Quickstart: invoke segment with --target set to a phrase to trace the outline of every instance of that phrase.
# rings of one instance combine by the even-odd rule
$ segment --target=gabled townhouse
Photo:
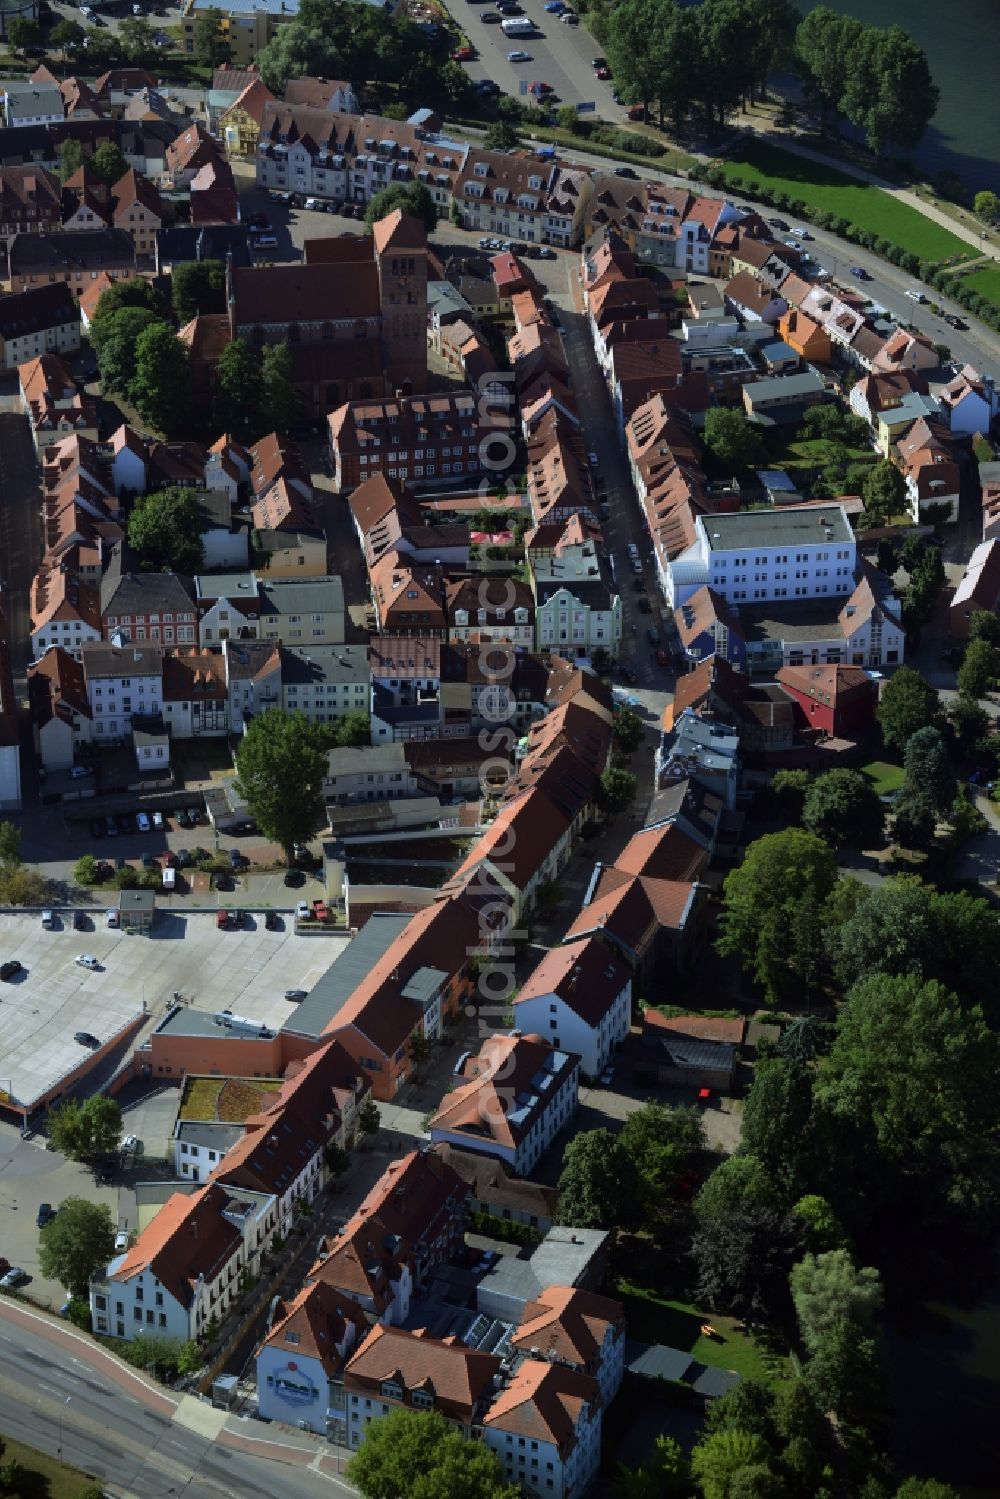
[[[828,330],[797,307],[789,307],[778,320],[777,329],[781,338],[792,350],[811,363],[829,363],[832,355],[832,344]]]
[[[849,740],[860,740],[874,728],[879,693],[877,681],[871,673],[853,665],[782,667],[775,677],[795,707],[798,726],[819,737],[833,737]],[[1000,598],[1000,576],[996,595]]]
[[[180,649],[164,652],[162,660],[162,710],[164,722],[174,740],[229,734],[228,692],[225,670],[225,659],[216,652]]]
[[[199,123],[194,122],[174,138],[168,146],[165,155],[164,186],[175,190],[190,186],[199,169],[207,163],[216,160],[220,150],[214,139]]]
[[[106,71],[94,80],[93,92],[101,106],[111,111],[123,110],[131,98],[148,89],[155,89],[159,86],[157,77],[141,67],[123,66]]]
[[[0,98],[3,110],[3,122],[9,129],[62,121],[65,116],[63,100],[57,84],[44,82],[29,81],[24,83],[10,82],[5,83]]]
[[[742,671],[746,665],[746,642],[736,614],[716,591],[707,585],[702,585],[674,610],[674,616],[679,643],[688,662],[693,665],[711,659],[720,659]]]
[[[555,1139],[566,1128],[577,1107],[580,1071],[580,1057],[541,1034],[490,1036],[477,1053],[467,1059],[428,1125],[433,1145],[446,1144],[501,1160],[516,1176],[528,1174]]]
[[[579,241],[593,184],[587,174],[576,169],[528,157],[518,157],[473,146],[457,174],[451,191],[461,226],[472,231],[497,233],[530,242],[548,242],[567,247]]]
[[[598,516],[591,478],[582,450],[582,436],[575,422],[570,421],[557,410],[550,410],[536,425],[527,444],[527,489],[534,525],[565,520],[580,513],[596,524]]]
[[[636,410],[656,394],[674,392],[678,404],[688,404],[678,392],[685,371],[681,347],[677,340],[669,337],[632,339],[627,336],[630,325],[626,325],[624,338],[616,339],[608,350],[607,379],[619,437],[623,437],[626,424]],[[608,331],[621,326],[613,323]],[[649,331],[648,323],[643,330],[644,335]]]
[[[881,457],[892,457],[894,445],[901,440],[918,421],[928,421],[940,416],[940,404],[934,396],[915,392],[905,394],[897,403],[883,407],[878,413],[874,422],[874,439]]]
[[[855,381],[848,395],[848,402],[852,412],[860,416],[872,427],[876,426],[880,413],[898,406],[910,394],[929,395],[929,390],[925,376],[918,371],[901,370],[891,373],[867,373]]]
[[[675,976],[689,970],[702,947],[707,909],[706,892],[691,880],[672,880],[628,873],[615,866],[596,865],[580,911],[566,932],[565,943],[597,937],[633,972],[636,989],[648,995],[654,987],[666,988]]]
[[[257,586],[259,601],[259,638],[305,649],[313,645],[343,645],[345,619],[343,582],[338,575],[325,575],[321,577],[294,579],[259,579]]]
[[[122,229],[102,228],[52,232],[42,235],[16,234],[9,244],[8,276],[11,292],[25,292],[33,287],[44,286],[50,290],[58,283],[64,283],[76,296],[80,295],[99,272],[108,275],[112,281],[134,279],[137,274],[135,246],[130,236]]]
[[[287,713],[302,712],[312,723],[323,724],[332,723],[349,713],[368,714],[371,694],[371,672],[368,661],[368,645],[313,645],[309,643],[298,647],[286,644],[281,647],[281,671],[282,705]]]
[[[46,168],[32,165],[0,167],[0,238],[9,240],[18,233],[42,233],[59,229],[62,214],[61,193],[58,178]]]
[[[219,1323],[241,1292],[244,1275],[257,1276],[262,1253],[274,1236],[277,1219],[273,1200],[257,1193],[229,1190],[211,1182],[192,1195],[180,1192],[171,1195],[131,1246],[92,1278],[90,1292],[92,1326],[95,1334],[131,1341],[141,1334],[190,1340],[202,1336],[210,1325]]]
[[[373,1329],[345,1367],[343,1375],[346,1445],[355,1450],[363,1443],[369,1425],[399,1409],[439,1412],[466,1440],[475,1436],[494,1396],[502,1361],[497,1355],[470,1348],[454,1338],[440,1339],[429,1336],[425,1330],[410,1331],[385,1326]]]
[[[329,439],[334,481],[340,492],[350,492],[376,469],[386,472],[389,478],[409,481],[416,488],[446,486],[459,480],[468,481],[482,473],[489,457],[491,427],[499,425],[496,419],[484,426],[474,393],[460,391],[422,397],[404,397],[374,402],[354,402],[341,406],[329,415]]]
[[[447,618],[444,605],[443,581],[440,569],[432,565],[412,563],[395,550],[390,550],[370,570],[370,583],[376,622],[381,634],[445,638],[447,631]]]
[[[548,951],[519,989],[514,1004],[515,1025],[521,1033],[542,1035],[556,1047],[564,1047],[578,1055],[584,1078],[596,1079],[628,1036],[631,1020],[633,971],[595,936],[585,936]]]
[[[584,1288],[553,1285],[542,1289],[536,1298],[526,1303],[511,1346],[526,1357],[539,1358],[574,1369],[597,1380],[603,1404],[606,1408],[616,1396],[623,1380],[626,1321],[621,1303]]]
[[[602,1408],[599,1385],[589,1374],[532,1357],[521,1363],[498,1396],[483,1421],[483,1440],[497,1453],[505,1478],[533,1496],[572,1499],[586,1490],[593,1481],[600,1463]]]
[[[905,641],[900,602],[892,593],[890,581],[863,567],[852,592],[846,599],[841,595],[826,601],[817,598],[786,610],[772,605],[740,606],[739,613],[747,644],[747,666],[750,671],[777,671],[781,666],[843,664],[877,668],[898,664],[904,660]]]
[[[82,645],[89,641],[98,641],[102,638],[99,587],[94,583],[85,581],[63,561],[53,566],[42,565],[31,582],[30,610],[32,659],[37,660],[51,647],[58,646],[79,661]]]
[[[96,401],[78,388],[71,373],[59,355],[47,352],[18,366],[18,376],[22,409],[27,416],[36,452],[75,433],[95,441],[98,436],[97,411]]]
[[[892,373],[900,370],[923,371],[937,368],[940,361],[932,346],[931,341],[922,335],[912,334],[903,329],[897,329],[882,345],[872,361],[872,367],[875,371]]]
[[[46,353],[71,354],[80,349],[80,311],[68,287],[61,282],[14,291],[0,300],[0,368],[13,371],[28,361]]]
[[[194,579],[194,591],[198,614],[198,642],[202,647],[212,648],[231,640],[257,640],[260,635],[261,602],[256,573],[249,571],[215,574],[197,574]]]
[[[322,1035],[335,1035],[371,1083],[376,1100],[390,1101],[414,1072],[411,1039],[416,1035],[431,1043],[440,1037],[445,1021],[455,1015],[470,985],[469,973],[474,953],[482,944],[481,923],[471,898],[443,896],[410,918],[366,973],[360,974],[330,1018]],[[337,976],[331,968],[325,978],[337,993],[348,969]],[[311,1023],[308,1015],[290,1017],[286,1030]],[[320,995],[315,1008],[325,1002]]]
[[[739,736],[731,727],[707,716],[688,710],[673,716],[669,727],[664,726],[655,761],[657,786],[661,788],[687,782],[701,787],[718,798],[728,812],[735,810],[741,767]]]
[[[258,1410],[262,1418],[296,1424],[326,1437],[337,1401],[343,1398],[342,1372],[348,1357],[369,1329],[363,1313],[354,1301],[319,1281],[303,1287],[291,1301],[279,1300],[274,1307],[267,1332],[255,1351],[255,1364]],[[346,1434],[341,1436],[334,1427],[330,1432],[343,1443]]]
[[[105,639],[140,645],[145,642],[164,646],[194,644],[197,637],[197,615],[192,581],[172,573],[130,572],[123,570],[124,557],[119,547],[101,583],[101,604],[102,626]]]
[[[218,111],[218,126],[211,126],[216,133],[221,133],[228,158],[237,157],[252,160],[256,154],[265,104],[276,102],[275,97],[258,76],[254,76],[232,103]],[[210,105],[210,126],[212,111]]]
[[[519,580],[498,575],[480,574],[446,581],[444,590],[449,640],[481,644],[494,641],[510,643],[530,650],[534,646],[535,630],[534,624],[535,602],[529,585]]]
[[[446,886],[445,890],[482,889],[500,889],[510,903],[515,922],[533,906],[539,887],[555,880],[570,858],[572,840],[570,820],[540,787],[531,787],[503,806],[492,823],[471,848]]]
[[[922,418],[914,422],[896,446],[896,453],[905,478],[910,510],[915,521],[919,521],[922,514],[932,507],[943,507],[936,512],[949,522],[958,521],[961,477],[947,429],[936,420]]]
[[[781,695],[769,691],[768,684],[752,684],[746,674],[736,670],[719,656],[710,656],[678,680],[673,702],[664,709],[661,728],[668,734],[686,710],[734,729],[738,733],[741,751],[757,754],[785,753],[795,748],[794,730],[795,716],[790,703]]]
[[[949,632],[956,640],[968,640],[972,616],[977,613],[995,613],[1000,599],[1000,542],[994,537],[980,542],[972,552],[964,574],[953,594],[949,612]]]
[[[611,581],[605,554],[591,534],[584,535],[579,516],[572,519],[563,527],[538,527],[525,538],[535,607],[536,649],[571,659],[589,659],[600,649],[616,660],[622,642],[622,599]],[[561,530],[561,537],[551,552],[541,553],[531,539],[548,530]],[[580,540],[569,539],[573,531],[579,532]]]
[[[163,225],[165,216],[164,205],[156,188],[146,179],[132,168],[111,188],[111,220],[114,228],[126,232],[134,244],[136,257],[140,260],[151,261],[155,254],[157,233]]]
[[[708,868],[709,858],[704,841],[696,827],[687,825],[683,807],[674,817],[651,824],[634,834],[616,860],[615,869],[625,875],[681,882],[698,882]]]
[[[123,742],[131,734],[134,720],[162,717],[162,653],[159,645],[141,644],[118,646],[101,641],[81,645],[81,656],[93,724],[94,741],[102,744]]]
[[[341,806],[358,802],[379,802],[417,795],[416,779],[410,769],[406,751],[410,748],[399,743],[377,743],[370,746],[356,747],[340,747],[328,751],[328,761],[323,783],[324,798],[328,806]]]
[[[240,215],[238,194],[232,169],[228,162],[217,156],[201,164],[189,183],[191,223],[194,227],[238,225]]]
[[[35,751],[46,771],[66,770],[73,766],[80,745],[91,743],[92,717],[82,664],[67,651],[54,646],[27,668],[28,694]]]
[[[968,363],[938,394],[942,409],[953,437],[967,437],[989,433],[992,422],[1000,411],[1000,400],[993,377],[983,377]]]
[[[229,696],[229,712],[230,732],[241,735],[247,720],[271,707],[280,707],[282,702],[281,663],[283,647],[272,642],[228,638],[222,642],[222,651],[226,661],[226,674]]]

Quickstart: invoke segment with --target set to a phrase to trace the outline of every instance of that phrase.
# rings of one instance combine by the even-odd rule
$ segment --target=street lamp
[[[62,1461],[63,1433],[63,1419],[65,1407],[71,1403],[72,1396],[67,1396],[59,1410],[59,1428],[57,1454],[58,1459]]]

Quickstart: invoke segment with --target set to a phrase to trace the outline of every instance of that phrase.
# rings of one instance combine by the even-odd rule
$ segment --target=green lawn
[[[5,1463],[15,1460],[22,1465],[24,1472],[23,1480],[4,1490],[9,1499],[77,1499],[90,1485],[100,1487],[97,1481],[79,1470],[37,1451],[5,1433],[3,1439],[5,1448],[3,1458]]]
[[[764,1354],[751,1335],[735,1332],[735,1319],[700,1311],[690,1304],[661,1297],[652,1289],[619,1277],[612,1294],[623,1303],[632,1336],[689,1352],[695,1360],[710,1366],[733,1370],[745,1378],[752,1378],[770,1386],[779,1384],[788,1377],[788,1366],[785,1358]],[[701,1334],[700,1327],[705,1323],[712,1325],[719,1336],[711,1339]]]
[[[738,157],[723,159],[718,163],[728,178],[739,176],[746,185],[751,179],[824,211],[833,213],[918,255],[921,259],[942,261],[956,255],[966,259],[974,251],[966,242],[880,189],[852,179],[841,172],[763,142],[740,141]]]
[[[783,450],[771,461],[774,467],[792,470],[799,469],[811,469],[824,466],[827,460],[827,439],[808,439],[789,441]],[[874,462],[875,456],[871,448],[852,447],[848,446],[847,451],[850,462]]]
[[[872,784],[879,795],[887,795],[900,790],[905,782],[905,772],[901,767],[882,761],[872,761],[862,767],[862,773]]]
[[[994,266],[986,266],[981,269],[970,272],[957,278],[973,291],[1000,307],[1000,267]]]

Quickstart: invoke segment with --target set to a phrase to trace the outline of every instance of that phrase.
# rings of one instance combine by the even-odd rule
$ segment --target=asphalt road
[[[41,1318],[30,1328],[13,1319],[7,1308],[0,1307],[0,1429],[52,1456],[59,1456],[122,1493],[152,1499],[182,1494],[209,1499],[272,1499],[277,1492],[287,1499],[333,1499],[354,1494],[345,1484],[306,1465],[320,1448],[288,1444],[291,1461],[278,1463],[192,1429],[162,1411],[170,1409],[162,1394],[133,1379],[126,1394],[92,1345],[82,1339],[69,1349],[61,1344],[60,1331]],[[282,1441],[271,1428],[254,1424],[246,1435],[265,1441]]]
[[[602,51],[584,25],[570,26],[544,11],[544,0],[522,0],[522,7],[536,28],[535,36],[505,36],[498,21],[484,25],[481,16],[498,14],[492,5],[481,9],[484,0],[451,0],[448,7],[458,26],[466,33],[480,55],[473,61],[463,64],[472,79],[492,79],[504,93],[533,102],[531,95],[521,90],[535,80],[549,84],[559,102],[574,105],[585,103],[596,107],[586,113],[615,121],[625,120],[627,110],[613,101],[614,81],[597,80],[590,61]],[[508,63],[508,53],[519,49],[531,55],[528,62]]]

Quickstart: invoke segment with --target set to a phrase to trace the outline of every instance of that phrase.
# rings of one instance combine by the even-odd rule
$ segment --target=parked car
[[[95,955],[87,953],[77,955],[74,961],[78,965],[92,971],[98,971],[101,966],[98,959]]]
[[[110,929],[115,929],[120,927],[120,915],[118,911],[114,909],[108,909],[106,912],[106,926]]]
[[[308,990],[297,988],[287,989],[284,993],[284,998],[289,1001],[299,1002],[308,997]]]
[[[114,1243],[114,1249],[117,1253],[121,1253],[127,1250],[129,1242],[129,1235],[127,1230],[121,1229],[116,1233]]]
[[[216,920],[217,929],[227,929],[230,923],[229,911],[221,909],[217,911]]]
[[[645,118],[646,112],[644,106],[639,103],[630,107],[627,111],[627,118],[633,122],[642,122]]]
[[[165,824],[163,814],[158,811],[154,811],[152,815],[152,825],[154,829],[160,831],[164,829]]]
[[[0,1288],[5,1289],[13,1289],[30,1279],[27,1274],[21,1267],[11,1267],[0,1279]]]
[[[491,1270],[501,1257],[500,1253],[495,1250],[489,1249],[484,1251],[477,1262],[476,1269],[485,1273]]]
[[[234,870],[239,868],[242,863],[242,855],[239,850],[232,848],[228,850],[231,865]]]
[[[91,776],[95,773],[90,765],[76,764],[70,769],[70,777],[74,779],[80,779]]]
[[[141,833],[148,833],[151,829],[151,825],[149,815],[143,811],[136,814],[135,822],[137,830]]]
[[[44,929],[53,929],[55,925],[54,913],[50,910],[43,910],[41,917],[41,923]]]
[[[872,279],[869,273],[862,266],[852,266],[850,269],[850,274],[857,279],[863,281],[868,281]]]
[[[599,1081],[604,1086],[610,1086],[614,1078],[614,1067],[608,1066],[600,1072]]]
[[[113,815],[108,815],[105,820],[105,831],[110,838],[118,835],[118,827],[116,819]]]
[[[474,59],[476,55],[475,48],[470,45],[466,45],[455,50],[451,55],[452,60],[459,62],[469,61]]]
[[[79,909],[74,909],[72,917],[72,925],[74,930],[81,930],[85,929],[85,923],[84,912]]]
[[[140,1142],[138,1137],[134,1134],[130,1133],[123,1138],[120,1145],[121,1152],[134,1152],[139,1146]]]
[[[296,920],[308,920],[312,919],[313,913],[312,909],[307,901],[303,900],[297,903],[296,908]]]
[[[246,923],[246,914],[241,908],[234,908],[231,912],[233,924],[236,928],[243,928]]]
[[[588,464],[592,468],[597,468],[599,464],[599,458],[596,452],[590,451],[587,455]]]
[[[79,1044],[94,1049],[99,1048],[100,1044],[99,1040],[91,1033],[84,1031],[79,1031],[75,1033],[74,1039]]]
[[[627,542],[627,550],[628,554],[631,558],[635,558],[639,556],[637,543],[632,542]]]
[[[813,235],[805,227],[797,226],[791,229],[791,234],[795,237],[803,241],[809,242],[813,240]]]
[[[40,1229],[56,1217],[56,1212],[50,1203],[44,1202],[39,1207],[36,1217],[36,1224]]]
[[[768,225],[782,232],[789,232],[789,223],[781,218],[776,218],[772,217],[767,220]]]
[[[615,169],[614,173],[617,177],[632,180],[638,180],[639,175],[631,166],[622,166]]]
[[[533,57],[525,51],[520,49],[515,49],[507,53],[507,61],[510,63],[522,63],[531,61]],[[481,241],[479,246],[483,247],[483,242]]]
[[[279,930],[281,925],[280,919],[277,913],[273,911],[267,911],[265,915],[265,929],[270,930]]]
[[[11,959],[3,962],[0,966],[0,980],[5,982],[10,980],[23,970],[23,966],[20,961]]]

